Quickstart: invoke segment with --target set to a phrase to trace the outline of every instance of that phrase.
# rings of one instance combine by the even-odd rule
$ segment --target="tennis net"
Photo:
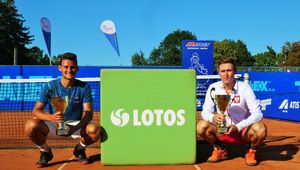
[[[0,149],[23,148],[32,148],[36,146],[27,138],[24,132],[24,126],[27,120],[32,118],[32,110],[45,83],[50,81],[53,79],[0,79]],[[96,78],[78,78],[81,80],[86,82],[90,85],[92,93],[93,98],[94,114],[94,121],[100,123],[100,77]],[[78,140],[70,140],[47,140],[48,144],[52,146],[57,148],[74,147]],[[91,146],[97,147],[101,144],[98,142]],[[48,110],[48,106],[44,109]]]
[[[42,89],[45,83],[46,83],[54,79],[0,79],[0,149],[23,148],[34,148],[35,146],[27,137],[24,132],[24,126],[27,120],[32,118],[32,111]],[[94,114],[94,121],[100,123],[100,77],[94,78],[78,78],[81,80],[86,82],[90,85],[92,93],[93,100]],[[53,147],[59,148],[72,147],[79,141],[75,140],[48,140],[47,143]],[[203,81],[205,84],[209,80],[214,80],[219,79],[219,75],[203,75],[201,76],[197,76],[197,80]],[[101,142],[97,142],[91,146],[99,147]],[[236,75],[236,78],[240,78],[242,75]],[[204,97],[201,102],[198,103],[203,103]],[[48,110],[48,106],[44,109]]]

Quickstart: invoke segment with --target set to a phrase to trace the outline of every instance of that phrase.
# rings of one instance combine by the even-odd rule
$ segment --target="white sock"
[[[80,141],[80,145],[84,148],[86,148],[87,145],[86,145]]]
[[[43,144],[39,146],[37,144],[37,147],[41,150],[39,151],[45,152],[49,152],[50,150],[50,146],[46,143],[44,144]]]

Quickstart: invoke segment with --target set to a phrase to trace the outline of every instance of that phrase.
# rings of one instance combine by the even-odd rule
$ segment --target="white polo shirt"
[[[239,131],[246,127],[247,127],[254,123],[261,121],[263,115],[260,109],[260,103],[257,99],[250,85],[241,81],[235,80],[236,82],[234,87],[231,91],[229,95],[231,96],[230,103],[225,112],[226,118],[226,126],[235,125]],[[215,95],[220,94],[227,94],[224,88],[222,81],[214,83],[210,85],[206,93],[205,101],[203,106],[203,110],[201,113],[203,119],[207,121],[212,122],[213,116],[214,116],[213,112],[216,112],[215,104],[214,101]]]

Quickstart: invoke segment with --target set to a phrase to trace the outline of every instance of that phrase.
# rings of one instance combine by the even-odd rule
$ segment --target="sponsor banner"
[[[140,109],[134,109],[130,112],[126,112],[126,110],[122,108],[123,109],[117,109],[112,111],[111,116],[111,120],[112,124],[119,127],[123,127],[129,124],[129,125],[136,126],[152,126],[150,125],[162,126],[166,125],[167,126],[183,126],[185,123],[185,111],[184,109],[180,109],[177,111],[170,109],[165,110],[161,109],[153,109],[155,110],[148,109],[140,111],[138,110]]]
[[[183,41],[182,42],[182,64],[183,68],[189,69],[193,69],[196,71],[196,75],[212,75],[213,73],[213,41],[209,41],[189,40],[185,40]],[[212,80],[206,79],[197,79],[196,92],[197,97],[196,101],[196,105],[198,110],[202,110],[202,106],[204,102],[206,92],[209,86],[212,82]]]
[[[299,93],[296,93],[292,94],[284,94],[276,95],[278,94],[261,95],[257,95],[257,98],[260,100],[261,104],[261,109],[265,117],[280,119],[296,121],[300,121],[300,97]]]
[[[299,73],[295,72],[279,72],[281,73],[273,72],[250,72],[250,82],[251,86],[257,97],[261,102],[261,108],[263,113],[265,117],[275,118],[296,121],[300,121],[300,78]]]
[[[119,47],[117,37],[116,28],[114,22],[113,22],[110,20],[107,20],[103,21],[100,25],[100,29],[104,34],[117,53],[120,58],[120,56]]]
[[[267,108],[263,112],[266,117],[271,117],[290,120],[300,121],[298,116],[299,116],[300,111],[297,107],[297,102],[300,97],[300,77],[298,72],[250,72],[250,83],[258,99],[263,101],[262,109]],[[0,97],[0,106],[7,106],[8,104],[15,107],[0,107],[0,110],[24,111],[28,111],[32,110],[37,98],[41,85],[36,84],[34,85],[15,85],[8,83],[4,84],[0,83],[0,89],[4,92]],[[0,66],[0,79],[30,79],[53,78],[58,78],[62,74],[58,71],[57,66]],[[143,69],[180,69],[183,67],[124,67],[116,66],[112,67],[86,66],[80,66],[80,69],[77,75],[78,78],[95,77],[99,77],[99,71],[104,68],[105,69],[109,68],[114,69],[130,69],[134,68]],[[98,85],[90,84],[92,89],[92,93],[94,101],[94,110],[99,112],[100,108],[99,98],[100,94],[100,89]],[[283,103],[288,103],[290,107],[287,109],[279,109],[282,102],[284,106],[283,108],[287,108]],[[198,99],[198,108],[204,101],[204,97],[200,104]]]
[[[6,83],[4,84],[0,83],[0,88],[2,93],[0,95],[0,106],[15,106],[13,107],[0,107],[0,110],[21,111],[30,111],[32,110],[42,88],[44,83],[34,83],[21,85],[21,84],[16,85],[15,83]],[[57,66],[0,66],[0,79],[38,79],[61,78],[61,73],[57,68]],[[101,67],[97,66],[80,66],[80,69],[76,77],[79,78],[91,78],[100,77],[99,73],[101,69],[109,68],[112,69],[131,69],[136,67],[124,66],[106,66]],[[95,111],[100,111],[100,103],[99,99],[100,93],[99,82],[87,82],[90,84],[92,93],[93,101],[93,106]],[[158,69],[181,69],[181,67],[170,67],[164,66],[162,67],[152,67]],[[138,69],[152,69],[149,67],[143,67],[139,66]]]
[[[43,16],[40,20],[40,24],[43,34],[44,38],[47,48],[49,56],[51,57],[51,24],[48,18],[44,17]]]
[[[251,72],[249,73],[250,77],[250,82],[252,89],[257,93],[255,94],[260,94],[281,93],[289,93],[300,92],[300,76],[299,72]]]
[[[152,69],[148,70],[140,69],[131,69],[127,70],[121,69],[116,70],[108,69],[102,69],[101,74],[101,125],[109,135],[107,140],[101,144],[101,160],[104,165],[159,164],[194,163],[196,150],[195,151],[196,139],[195,133],[196,121],[195,93],[196,83],[194,70],[162,70]]]

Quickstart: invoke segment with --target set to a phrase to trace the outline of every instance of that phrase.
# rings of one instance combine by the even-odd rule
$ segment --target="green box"
[[[101,125],[105,130],[107,134],[107,140],[101,144],[101,162],[105,165],[132,165],[155,164],[194,164],[196,156],[196,79],[194,70],[180,70],[136,69],[101,69]]]

